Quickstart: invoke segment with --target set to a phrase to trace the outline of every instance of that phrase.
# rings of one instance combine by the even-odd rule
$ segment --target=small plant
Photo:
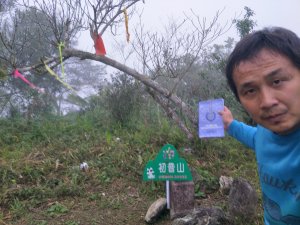
[[[100,181],[101,182],[108,183],[112,180],[111,179],[106,171],[102,171],[98,176],[98,177]]]
[[[26,212],[26,209],[24,204],[20,201],[18,200],[20,199],[15,198],[12,203],[10,207],[12,213],[15,218],[19,218],[23,216]]]
[[[7,185],[15,184],[17,178],[17,174],[16,174],[12,171],[8,169],[4,168],[0,168],[0,182],[3,187],[5,183]]]
[[[11,195],[19,199],[19,200],[34,199],[40,201],[44,200],[47,197],[51,196],[51,191],[50,189],[46,189],[41,187],[26,187],[17,191],[12,194]]]
[[[201,192],[201,188],[199,184],[199,183],[195,185],[195,197],[201,198],[205,198],[206,196],[206,195],[202,190]]]
[[[47,209],[47,213],[51,216],[53,216],[67,213],[69,210],[63,205],[57,202],[51,206]]]
[[[208,171],[203,169],[198,168],[197,171],[200,176],[200,178],[198,182],[196,182],[195,186],[195,190],[196,196],[201,197],[205,197],[206,195],[206,194],[214,192],[219,189],[219,185],[218,178],[216,177]]]
[[[106,131],[105,134],[105,138],[108,145],[110,145],[112,140],[112,136],[110,132]]]
[[[34,225],[47,225],[48,224],[47,221],[43,220],[39,221],[35,221],[30,224]]]
[[[44,172],[41,169],[26,165],[25,166],[22,170],[22,174],[23,180],[26,180],[28,182],[36,182],[43,181],[45,180],[44,176]]]
[[[80,225],[80,222],[72,221],[69,221],[65,222],[65,225]]]
[[[55,190],[55,195],[58,197],[63,197],[70,196],[72,197],[77,196],[81,196],[83,192],[83,188],[80,186],[75,185],[61,184]]]
[[[100,193],[94,193],[96,194],[91,194],[88,198],[89,201],[94,201],[102,198],[101,197],[99,194]]]

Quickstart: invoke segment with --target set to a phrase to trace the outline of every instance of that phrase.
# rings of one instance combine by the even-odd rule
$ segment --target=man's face
[[[300,126],[300,70],[296,68],[288,58],[265,49],[263,49],[254,59],[243,61],[236,67],[233,73],[233,79],[235,83],[240,101],[243,106],[255,122],[279,134],[287,134]]]

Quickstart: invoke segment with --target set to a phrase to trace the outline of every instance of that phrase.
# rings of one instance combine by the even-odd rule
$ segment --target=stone
[[[152,203],[147,212],[145,218],[144,218],[147,223],[151,223],[155,222],[158,217],[163,214],[167,207],[167,202],[166,198],[159,198],[154,202]]]
[[[195,202],[194,199],[195,192],[194,189],[194,182],[192,181],[184,181],[180,182],[172,181],[170,183],[170,218],[173,219],[185,216],[193,211]]]
[[[232,186],[230,190],[228,202],[229,206],[229,212],[231,216],[236,217],[241,217],[246,219],[249,221],[253,220],[256,214],[256,211],[258,199],[256,191],[248,181],[242,178],[237,178],[233,180]]]
[[[220,191],[222,191],[220,192],[226,195],[228,195],[230,191],[233,181],[233,178],[232,177],[222,176],[219,179]]]
[[[231,224],[228,217],[222,209],[217,207],[214,207],[210,208],[199,208],[195,209],[194,213],[195,214],[198,221],[197,225],[227,225]]]
[[[196,217],[196,216],[190,214],[182,218],[178,218],[173,221],[172,224],[173,225],[197,225],[198,221]]]
[[[178,218],[173,221],[172,225],[227,225],[232,224],[226,215],[223,211],[223,210],[217,207],[207,208],[205,208],[201,207],[203,208],[198,208],[196,209],[190,214],[182,218]]]

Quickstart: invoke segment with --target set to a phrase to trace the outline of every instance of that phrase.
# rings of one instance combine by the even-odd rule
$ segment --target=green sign
[[[149,161],[144,169],[143,180],[148,181],[165,181],[169,180],[174,181],[188,181],[192,180],[192,176],[187,164],[185,160],[179,157],[177,151],[173,145],[165,144],[159,152],[154,161]]]

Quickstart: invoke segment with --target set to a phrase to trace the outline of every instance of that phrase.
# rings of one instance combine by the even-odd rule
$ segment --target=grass
[[[9,120],[0,120],[0,142],[3,146],[0,153],[0,224],[45,225],[60,224],[67,225],[106,224],[126,224],[131,225],[144,224],[144,217],[150,204],[159,197],[165,197],[164,182],[142,182],[142,176],[143,168],[149,160],[153,160],[162,146],[167,143],[173,144],[179,151],[180,156],[186,159],[191,167],[195,169],[201,178],[201,184],[195,187],[198,204],[218,205],[226,209],[226,196],[222,196],[218,191],[218,179],[220,175],[247,178],[259,190],[254,154],[229,137],[222,139],[203,141],[191,144],[183,137],[181,133],[164,119],[158,124],[137,124],[129,128],[118,126],[110,127],[104,117],[102,124],[100,118],[94,115],[85,114],[60,118],[50,118],[39,121]],[[257,218],[250,224],[262,224],[262,213],[259,206]],[[171,224],[167,214],[155,224]],[[88,162],[89,168],[85,173],[79,167],[83,161]],[[185,153],[182,149],[188,147],[193,149],[191,154]],[[247,224],[247,221],[239,221],[235,224]]]

